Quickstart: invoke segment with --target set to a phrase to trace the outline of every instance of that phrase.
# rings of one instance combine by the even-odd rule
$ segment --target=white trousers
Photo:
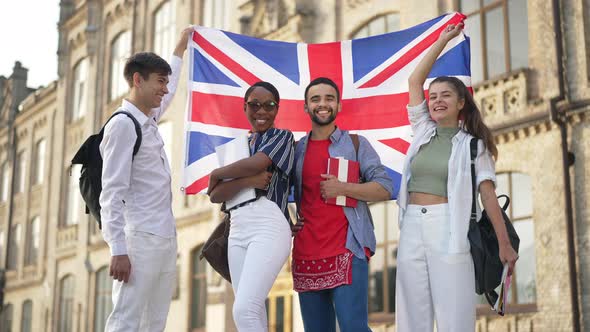
[[[291,231],[287,220],[277,205],[264,197],[260,197],[257,201],[231,211],[231,225],[228,243],[228,259],[235,300],[233,307],[233,313],[234,321],[239,332],[260,332],[268,330],[265,301],[274,282],[289,255],[291,248]]]
[[[476,304],[475,283],[473,262],[470,252],[452,254],[448,253],[450,233],[448,204],[438,204],[425,206],[409,205],[403,219],[397,258],[396,297],[396,326],[398,332],[432,332],[435,320],[438,332],[470,332],[475,330]]]
[[[160,332],[164,330],[171,300],[176,283],[176,269],[177,243],[176,238],[164,238],[146,232],[132,231],[126,237],[127,252],[132,266],[128,283],[114,281],[112,290],[113,310],[107,319],[105,331],[110,332],[127,331],[155,331]]]

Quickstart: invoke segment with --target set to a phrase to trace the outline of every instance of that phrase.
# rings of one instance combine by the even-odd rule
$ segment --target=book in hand
[[[508,275],[509,264],[505,264],[503,270],[500,286],[499,294],[497,301],[492,309],[498,313],[499,315],[504,316],[506,307],[508,294],[510,286],[511,280],[511,276]]]
[[[225,144],[215,147],[216,155],[220,166],[225,166],[242,159],[250,157],[250,151],[247,136],[239,136]],[[244,202],[255,199],[256,197],[256,193],[254,188],[245,188],[239,192],[232,198],[224,203],[226,210],[230,210],[233,207]],[[228,181],[232,179],[227,179],[223,181]]]
[[[335,158],[331,157],[328,160],[328,168],[327,173],[336,177],[337,177],[340,182],[355,183],[359,183],[360,173],[360,164],[356,161],[347,160],[341,157]],[[357,207],[357,200],[353,198],[345,196],[338,196],[336,197],[327,199],[326,203],[336,205],[350,207]]]

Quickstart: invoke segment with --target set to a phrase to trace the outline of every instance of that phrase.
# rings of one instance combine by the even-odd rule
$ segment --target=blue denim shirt
[[[374,253],[376,249],[376,241],[372,219],[367,203],[359,200],[356,208],[348,207],[343,207],[345,215],[349,224],[347,233],[346,248],[350,250],[355,256],[361,259],[365,257],[365,247],[370,249],[371,253]],[[366,138],[359,136],[359,141],[358,160],[360,164],[361,175],[365,182],[374,182],[378,183],[392,195],[393,189],[393,183],[382,164],[378,155]],[[329,147],[329,155],[332,157],[342,157],[349,160],[357,160],[357,154],[353,143],[348,132],[337,128],[330,136],[331,143]],[[295,187],[294,193],[295,197],[295,202],[299,205],[301,196],[303,164],[308,141],[310,135],[305,135],[296,146],[295,155],[295,179],[294,183]]]

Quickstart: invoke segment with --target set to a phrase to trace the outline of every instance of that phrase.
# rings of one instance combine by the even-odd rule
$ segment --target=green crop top
[[[411,162],[410,169],[411,174],[408,185],[408,192],[418,192],[431,194],[444,197],[447,197],[448,165],[452,147],[452,139],[458,132],[460,128],[448,128],[438,127],[435,134],[428,143],[422,145],[416,155]]]

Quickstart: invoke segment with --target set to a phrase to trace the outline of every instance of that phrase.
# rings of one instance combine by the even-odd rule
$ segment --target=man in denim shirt
[[[312,131],[297,144],[295,154],[295,197],[300,221],[294,226],[293,263],[292,269],[295,290],[298,291],[305,332],[336,332],[336,318],[341,332],[357,332],[370,331],[368,324],[368,258],[375,253],[376,242],[370,212],[366,202],[391,199],[393,184],[374,149],[364,137],[358,136],[358,152],[349,133],[337,128],[334,121],[341,108],[340,95],[337,85],[329,78],[316,78],[308,85],[305,92],[305,110],[312,122]],[[341,183],[335,176],[327,174],[328,157],[340,157],[360,163],[360,171],[363,183]],[[357,207],[344,207],[326,203],[327,199],[338,196],[346,196],[357,200]]]

